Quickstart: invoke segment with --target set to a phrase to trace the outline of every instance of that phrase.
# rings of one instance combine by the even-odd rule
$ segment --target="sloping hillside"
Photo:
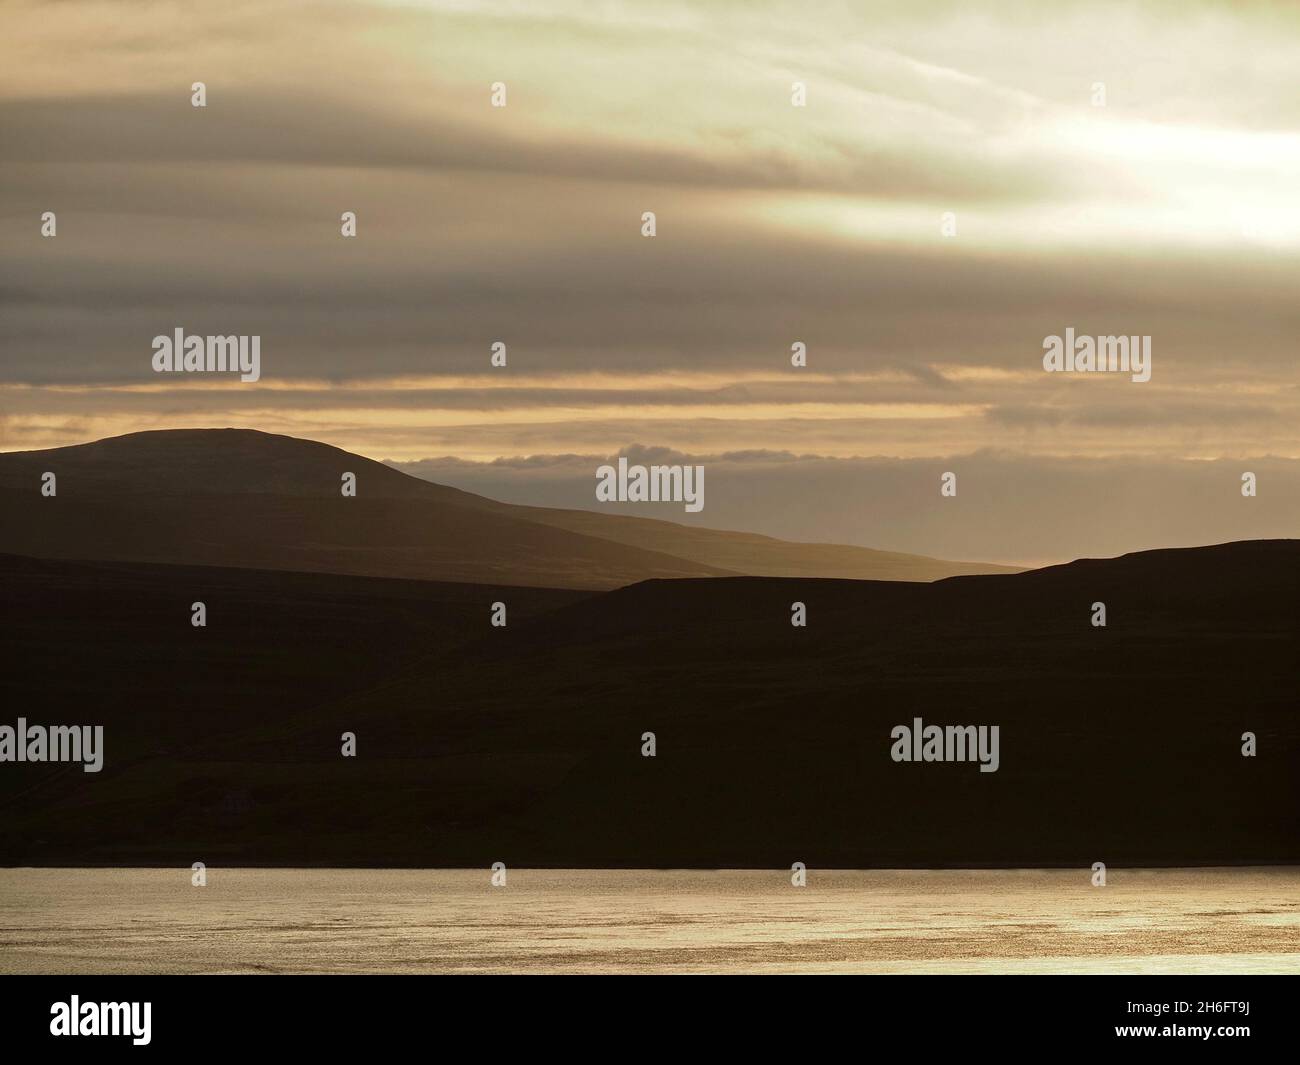
[[[456,866],[510,865],[850,867],[854,866],[1244,864],[1300,861],[1300,723],[1295,704],[1295,666],[1300,657],[1300,541],[1267,541],[1085,561],[1024,574],[956,578],[929,584],[758,578],[652,581],[600,594],[247,571],[0,558],[3,665],[12,716],[43,724],[103,723],[108,757],[100,774],[65,766],[7,764],[0,774],[0,864],[188,863]],[[891,730],[919,718],[927,725],[999,727],[999,765],[893,761]],[[192,600],[208,604],[207,628],[189,626]],[[491,602],[509,604],[509,626],[489,625]],[[807,605],[807,628],[790,626],[791,602]],[[356,733],[357,758],[340,757],[340,736]],[[1108,626],[1091,626],[1092,602],[1107,603]],[[644,732],[656,733],[656,757],[641,757]],[[1256,735],[1257,755],[1242,757],[1242,733]]]
[[[507,505],[413,477],[385,465],[324,444],[245,430],[173,430],[132,434],[88,444],[40,451],[0,454],[0,551],[31,556],[209,565],[536,586],[607,589],[647,579],[718,576],[749,573],[925,580],[986,568],[856,548],[794,544],[743,534],[692,529],[666,522]],[[47,470],[57,476],[57,495],[43,498],[40,479]],[[357,495],[346,499],[340,492],[344,473],[356,475]]]

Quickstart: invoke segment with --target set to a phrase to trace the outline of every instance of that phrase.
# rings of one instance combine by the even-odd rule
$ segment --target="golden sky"
[[[702,456],[769,452],[820,460],[950,458],[989,450],[1027,460],[1300,458],[1300,391],[1295,338],[1300,321],[1300,7],[1258,3],[514,3],[67,3],[0,6],[0,164],[4,218],[0,281],[0,450],[47,447],[148,428],[233,424],[321,439],[378,458],[510,464],[546,456],[608,456],[635,444]],[[181,326],[191,333],[260,334],[263,378],[257,385],[151,372],[151,338]],[[1043,373],[1042,339],[1064,331],[1152,336],[1152,381]],[[508,369],[488,366],[495,340],[508,344]],[[358,237],[339,236],[342,211],[358,213]],[[57,212],[58,237],[40,237],[41,212]],[[807,344],[808,368],[789,366],[792,342]],[[641,212],[656,212],[658,236],[641,237]],[[193,81],[207,84],[208,107],[190,106]],[[507,107],[491,107],[492,83],[506,83]],[[792,83],[806,85],[807,106],[791,106]],[[945,211],[956,214],[956,236],[940,233]]]

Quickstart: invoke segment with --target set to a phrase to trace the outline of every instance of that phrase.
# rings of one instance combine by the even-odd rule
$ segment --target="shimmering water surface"
[[[365,870],[209,869],[207,887],[191,887],[189,869],[0,869],[0,971],[8,973],[250,972],[1067,972],[1300,972],[1300,869],[1111,870],[1106,888],[1091,887],[1089,870],[933,871],[809,871],[807,888],[793,888],[787,871],[616,871],[511,869],[505,888],[490,887],[488,870]]]

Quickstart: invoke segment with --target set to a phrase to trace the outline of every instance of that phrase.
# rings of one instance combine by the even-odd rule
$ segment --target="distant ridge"
[[[5,504],[0,520],[0,552],[51,558],[172,563],[564,588],[608,589],[648,579],[748,575],[927,581],[963,574],[1016,571],[1009,567],[949,561],[849,546],[792,543],[750,534],[701,529],[653,519],[510,505],[417,478],[379,462],[318,442],[239,428],[146,431],[63,448],[0,454],[0,488]],[[41,475],[48,469],[58,477],[56,498],[40,496]],[[342,473],[358,477],[357,497],[340,496]]]

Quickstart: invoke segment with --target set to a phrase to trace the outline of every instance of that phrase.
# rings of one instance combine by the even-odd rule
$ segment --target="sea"
[[[1092,869],[807,871],[803,887],[789,870],[584,870],[508,868],[496,887],[490,868],[450,870],[207,868],[203,887],[188,866],[176,868],[0,868],[0,973],[1300,973],[1300,868],[1109,869],[1105,886],[1094,886]]]

